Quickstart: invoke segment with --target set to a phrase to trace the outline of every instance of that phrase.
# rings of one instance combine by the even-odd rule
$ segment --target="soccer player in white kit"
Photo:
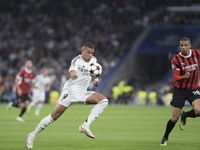
[[[51,80],[49,76],[49,72],[48,68],[43,68],[42,70],[42,74],[40,74],[37,76],[36,77],[34,81],[35,81],[35,88],[33,88],[32,93],[33,93],[32,100],[32,101],[28,107],[28,111],[29,110],[35,105],[37,105],[37,107],[35,111],[35,115],[39,116],[40,111],[42,108],[45,101],[46,90],[47,91],[49,91],[51,83]]]
[[[70,77],[70,79],[65,82],[62,92],[59,98],[56,106],[51,114],[42,119],[35,129],[35,130],[29,133],[28,134],[26,140],[26,147],[28,148],[32,148],[35,137],[50,124],[56,120],[63,114],[66,109],[70,107],[73,103],[81,102],[85,104],[96,104],[92,109],[90,113],[85,122],[81,125],[80,124],[79,130],[80,132],[85,134],[89,137],[94,139],[95,137],[90,130],[90,125],[93,121],[99,117],[99,116],[108,105],[108,100],[106,97],[99,93],[92,91],[87,91],[87,89],[92,78],[89,73],[88,68],[90,64],[95,62],[97,61],[95,57],[93,56],[94,54],[94,45],[90,42],[86,42],[83,46],[81,55],[79,55],[72,60],[71,65],[69,69]],[[94,81],[94,86],[98,86],[99,84],[98,78],[97,77]]]

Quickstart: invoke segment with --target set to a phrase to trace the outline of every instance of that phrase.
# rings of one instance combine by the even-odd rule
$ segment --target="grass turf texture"
[[[91,110],[92,106],[74,105],[67,110],[59,119],[39,134],[35,140],[34,147],[35,150],[53,150],[57,149],[62,150],[163,150],[176,150],[180,149],[187,150],[199,150],[200,144],[200,137],[199,118],[193,119],[188,119],[187,125],[184,131],[179,130],[178,123],[170,135],[167,147],[161,147],[160,142],[164,132],[166,124],[171,115],[171,107],[136,106],[130,105],[126,106],[122,105],[109,105],[102,115],[91,125],[91,130],[95,136],[94,140],[87,137],[83,134],[79,133],[78,128],[86,118]],[[27,133],[33,130],[42,118],[50,113],[54,107],[54,105],[45,105],[42,110],[41,115],[38,117],[34,115],[34,109],[24,115],[24,118],[26,122],[22,123],[15,121],[16,116],[18,115],[20,110],[12,107],[8,112],[6,109],[6,105],[2,104],[0,106],[0,150],[21,150],[25,149],[25,137]],[[188,111],[192,107],[187,107],[183,109]]]

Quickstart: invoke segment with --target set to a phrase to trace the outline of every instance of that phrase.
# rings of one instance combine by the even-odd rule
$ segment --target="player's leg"
[[[41,110],[43,106],[43,102],[39,101],[36,106],[35,115],[38,116],[39,116],[40,112],[40,110]]]
[[[33,131],[27,135],[26,143],[26,147],[28,148],[32,148],[33,146],[34,138],[43,130],[49,125],[60,117],[69,106],[70,108],[71,102],[70,100],[71,98],[68,94],[67,95],[68,91],[63,91],[60,96],[58,102],[56,106],[50,115],[47,116],[43,118],[37,126],[34,131]]]
[[[37,98],[37,106],[36,107],[35,114],[37,117],[40,113],[41,108],[42,109],[45,99],[45,92],[42,92],[38,93],[39,98],[38,96]]]
[[[28,148],[32,148],[33,146],[34,138],[43,130],[49,125],[60,117],[64,112],[64,111],[68,108],[58,103],[55,108],[51,114],[45,117],[41,120],[37,126],[34,131],[33,131],[27,135],[26,143],[26,147]]]
[[[21,110],[19,116],[16,117],[16,120],[20,122],[24,122],[24,119],[23,121],[22,117],[25,113],[29,104],[29,100],[25,100],[27,101],[20,103],[19,108],[20,106]]]
[[[16,102],[16,107],[21,108],[20,114],[16,117],[16,120],[20,122],[24,122],[24,120],[20,117],[25,113],[26,109],[25,108],[27,104],[25,102],[27,101],[25,99],[27,98],[23,95],[19,95],[21,96],[18,96],[17,101],[18,99],[18,107]]]
[[[189,103],[193,106],[193,110],[192,108],[191,110],[186,112],[182,111],[181,116],[180,122],[179,126],[182,131],[185,127],[186,123],[186,122],[187,117],[194,118],[199,117],[200,115],[200,95],[194,95],[192,91],[191,94],[189,98],[188,99]],[[198,88],[199,92],[200,92],[200,91]],[[194,94],[196,91],[195,89],[195,91]]]
[[[16,119],[17,121],[24,122],[24,119],[23,121],[22,117],[25,113],[27,109],[28,105],[29,107],[30,102],[31,98],[30,100],[29,94],[22,94],[21,96],[21,100],[23,104],[24,102],[24,108],[23,106],[19,115]]]
[[[172,116],[167,123],[164,135],[162,139],[160,144],[162,145],[160,146],[167,146],[167,143],[169,135],[173,129],[175,125],[178,120],[181,113],[181,108],[175,107],[173,107],[172,110]]]
[[[37,101],[38,97],[38,96],[36,92],[34,90],[33,92],[29,106],[28,105],[27,110],[30,111],[30,109],[31,109],[37,104],[38,100]]]
[[[192,104],[195,114],[194,118],[195,117],[199,117],[200,115],[200,98],[197,99],[192,102]],[[192,115],[192,117],[193,117],[193,116]]]
[[[35,102],[32,100],[29,105],[27,109],[29,112],[31,108],[35,106]]]
[[[21,97],[16,93],[13,100],[9,102],[7,106],[7,110],[9,110],[11,107],[22,108],[22,106],[20,106],[21,100],[20,101]]]
[[[30,109],[34,107],[36,105],[37,106],[39,102],[40,98],[40,97],[44,96],[40,94],[40,92],[34,89],[33,92],[32,96],[32,100],[30,104],[27,109],[29,112],[30,110]]]
[[[108,99],[102,95],[98,93],[95,93],[93,94],[86,99],[86,104],[96,104],[92,109],[87,119],[86,118],[86,122],[90,127],[90,125],[94,120],[98,118],[101,113],[102,115],[102,113],[104,110],[108,105]]]
[[[90,125],[94,120],[98,118],[103,111],[108,105],[108,99],[104,96],[98,93],[93,93],[93,94],[89,96],[86,100],[86,104],[96,104],[92,109],[89,115],[83,124],[79,127],[79,131],[86,134],[88,137],[93,138],[94,138],[94,136],[90,130]]]
[[[191,110],[186,112],[182,111],[181,116],[181,118],[179,126],[182,131],[185,127],[186,123],[186,119],[187,117],[194,118],[199,117],[200,115],[200,99],[196,99],[196,100],[192,102],[193,109],[191,109]]]

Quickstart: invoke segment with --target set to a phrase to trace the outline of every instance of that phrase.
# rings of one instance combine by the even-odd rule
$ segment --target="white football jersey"
[[[33,89],[41,92],[45,92],[46,90],[46,86],[50,85],[51,84],[51,80],[49,76],[44,77],[41,73],[40,75],[36,76],[35,81],[35,86],[38,88],[35,89]]]
[[[73,70],[77,71],[77,76],[79,77],[75,80],[71,79],[71,78],[66,81],[64,85],[63,90],[67,89],[70,92],[75,93],[79,93],[83,91],[87,91],[87,89],[90,83],[92,78],[88,70],[91,63],[96,63],[97,61],[97,59],[93,56],[89,62],[87,62],[80,56],[82,55],[78,55],[78,56],[74,58],[71,62],[71,67],[70,65],[69,71]]]

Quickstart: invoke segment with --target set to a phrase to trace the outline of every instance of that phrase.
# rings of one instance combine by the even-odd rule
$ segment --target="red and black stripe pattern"
[[[180,53],[175,56],[172,60],[172,69],[176,70],[180,70],[179,75],[180,76],[184,76],[186,71],[189,71],[190,73],[190,77],[188,79],[184,79],[183,77],[183,80],[175,81],[175,87],[180,88],[185,88],[190,90],[195,89],[198,87],[199,79],[199,67],[200,51],[198,50],[191,50],[191,55],[189,56],[185,56],[185,57],[180,54]],[[174,72],[173,70],[173,75],[175,76]]]

